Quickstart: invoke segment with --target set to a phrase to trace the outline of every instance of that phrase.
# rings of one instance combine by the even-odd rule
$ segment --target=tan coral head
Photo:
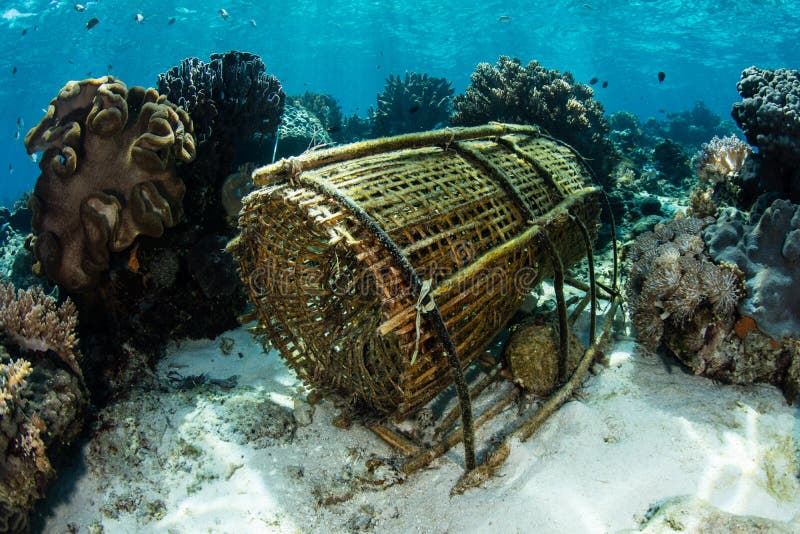
[[[51,102],[45,117],[26,135],[25,144],[29,153],[44,151],[40,164],[41,174],[38,179],[30,203],[33,214],[33,239],[31,245],[42,273],[71,292],[85,291],[96,284],[101,274],[108,270],[110,253],[127,249],[139,235],[157,237],[180,221],[185,186],[175,173],[176,162],[191,162],[195,156],[195,142],[191,120],[186,112],[168,101],[154,90],[135,86],[128,89],[124,83],[110,76],[99,78],[68,82]]]

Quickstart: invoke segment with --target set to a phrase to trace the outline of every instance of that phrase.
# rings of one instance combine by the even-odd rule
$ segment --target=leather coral
[[[135,86],[128,89],[124,83],[110,76],[67,83],[52,101],[44,118],[26,135],[25,144],[29,153],[44,151],[40,164],[41,171],[30,202],[33,213],[33,233],[32,248],[42,273],[71,292],[85,291],[96,285],[101,274],[108,269],[111,252],[119,252],[129,247],[139,235],[157,237],[180,221],[185,186],[175,173],[176,162],[191,162],[195,156],[195,143],[191,119],[185,111],[169,102],[155,90]]]

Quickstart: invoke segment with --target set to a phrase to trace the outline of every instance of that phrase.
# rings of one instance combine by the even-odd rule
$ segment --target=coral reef
[[[704,143],[694,158],[698,183],[702,186],[715,186],[733,179],[735,175],[743,166],[746,158],[753,151],[736,136],[719,137],[715,136],[708,143]]]
[[[341,131],[344,120],[341,107],[333,96],[306,91],[302,96],[292,97],[287,98],[287,104],[302,107],[317,117],[326,131],[334,137]]]
[[[732,116],[744,133],[748,142],[758,148],[758,155],[754,159],[760,163],[759,176],[762,189],[768,191],[774,191],[786,196],[795,202],[800,202],[800,136],[800,71],[787,69],[768,70],[751,66],[743,71],[737,88],[743,100],[734,104],[732,110]]]
[[[688,156],[682,145],[675,142],[670,139],[665,139],[656,145],[653,154],[653,162],[656,169],[659,173],[659,176],[674,185],[680,185],[684,180],[689,178],[692,174]]]
[[[277,157],[280,158],[300,155],[304,152],[313,148],[333,144],[333,140],[321,121],[313,114],[299,105],[287,105],[285,109],[281,124],[278,129],[278,138]]]
[[[586,158],[601,182],[605,183],[618,159],[618,155],[611,142],[605,138],[608,128],[602,105],[595,99],[592,87],[576,82],[569,72],[562,73],[542,67],[538,62],[532,61],[523,67],[519,59],[501,55],[496,65],[481,62],[471,76],[471,83],[464,94],[457,95],[453,101],[454,114],[450,121],[455,125],[472,126],[494,121],[539,125],[553,135],[571,145]]]
[[[786,337],[800,338],[800,280],[800,206],[792,204],[788,200],[777,199],[768,207],[755,225],[749,225],[741,212],[732,208],[724,210],[715,224],[708,227],[703,234],[711,255],[717,261],[722,261],[737,265],[747,276],[748,295],[740,304],[739,311],[742,315],[752,317],[760,330],[777,340]]]
[[[790,401],[796,399],[800,386],[800,341],[791,337],[776,342],[759,329],[749,327],[737,311],[745,300],[745,275],[735,263],[715,263],[709,255],[701,235],[704,229],[708,233],[714,221],[710,218],[679,217],[640,235],[629,252],[630,268],[626,288],[631,318],[642,344],[654,350],[662,345],[696,373],[728,382],[743,384],[768,382],[781,387]],[[746,286],[751,287],[754,280],[748,277]]]
[[[702,102],[698,100],[692,109],[668,114],[666,121],[659,121],[653,118],[649,119],[642,127],[646,138],[667,138],[695,150],[699,149],[703,143],[715,136],[726,136],[732,134],[735,130],[735,125],[730,121],[723,121],[717,114],[712,111]]]
[[[0,328],[4,345],[0,345],[0,470],[0,532],[20,532],[26,529],[29,512],[55,474],[52,464],[63,448],[76,438],[81,429],[88,404],[88,397],[77,362],[74,306],[68,301],[59,306],[39,288],[15,292],[12,285],[1,284],[0,289]],[[15,354],[9,356],[6,347]]]
[[[377,137],[396,135],[434,129],[438,124],[447,122],[450,110],[450,100],[454,92],[450,82],[443,78],[439,78],[413,72],[406,72],[404,77],[390,75],[386,80],[383,93],[377,96],[377,108],[370,112],[373,125],[372,134]]]
[[[242,139],[251,137],[254,133],[273,134],[279,124],[286,98],[280,83],[274,76],[267,74],[263,61],[256,55],[244,52],[231,51],[224,53],[211,54],[209,63],[205,63],[197,58],[187,58],[167,72],[158,75],[158,91],[174,102],[185,108],[195,122],[199,143],[234,138]]]
[[[715,203],[722,202],[735,205],[742,192],[742,177],[740,173],[748,156],[752,155],[752,150],[742,141],[734,135],[723,137],[713,137],[708,143],[704,143],[701,148],[694,157],[694,164],[698,181],[698,188],[702,190],[710,189],[712,197]]]
[[[16,290],[12,284],[0,283],[0,326],[8,341],[20,347],[23,351],[36,352],[53,352],[70,368],[75,375],[82,378],[82,372],[78,363],[79,353],[77,349],[77,311],[71,299],[66,299],[61,305],[57,305],[54,299],[45,295],[41,287],[34,287],[27,290]]]
[[[195,157],[195,149],[191,121],[184,111],[168,102],[153,89],[126,86],[111,76],[68,83],[51,102],[45,118],[25,136],[25,145],[29,153],[44,151],[40,164],[41,172],[30,200],[34,238],[31,245],[42,273],[71,292],[85,291],[97,285],[101,275],[109,269],[110,252],[119,252],[132,245],[138,235],[161,237],[165,229],[178,223],[182,213],[181,202],[186,187],[175,173],[175,162],[189,162]]]

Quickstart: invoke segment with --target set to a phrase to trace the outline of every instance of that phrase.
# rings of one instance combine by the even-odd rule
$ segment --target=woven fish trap
[[[581,220],[594,239],[599,221],[600,190],[592,186],[587,166],[570,147],[527,126],[492,124],[483,127],[450,129],[363,142],[305,154],[255,170],[253,177],[258,189],[245,197],[239,218],[240,234],[228,247],[236,258],[257,319],[256,335],[273,344],[300,378],[321,392],[338,394],[369,413],[401,420],[444,391],[453,381],[444,341],[449,333],[462,369],[475,360],[516,311],[530,291],[552,273],[553,252],[568,266],[586,256],[586,245],[575,218]]]

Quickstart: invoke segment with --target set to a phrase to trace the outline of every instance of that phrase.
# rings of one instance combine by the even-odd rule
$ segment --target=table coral
[[[180,220],[185,186],[175,175],[175,162],[189,162],[196,156],[191,121],[185,111],[168,102],[153,89],[130,87],[110,76],[100,78],[67,83],[51,102],[45,117],[26,136],[25,145],[29,153],[44,151],[40,164],[41,174],[38,179],[30,203],[33,213],[33,250],[42,273],[71,292],[84,291],[96,285],[100,275],[109,268],[110,253],[125,250],[140,235],[157,237]]]
[[[450,100],[454,92],[448,80],[414,72],[406,72],[404,77],[391,75],[386,80],[383,92],[377,98],[377,108],[370,111],[373,122],[373,135],[377,137],[431,130],[438,124],[447,122],[450,109]]]
[[[483,124],[494,121],[539,125],[556,137],[570,144],[584,156],[601,181],[606,181],[619,157],[611,143],[605,138],[608,128],[602,105],[594,98],[594,91],[590,86],[575,82],[572,73],[543,68],[536,60],[523,67],[519,59],[501,55],[496,65],[480,62],[471,76],[471,83],[464,94],[458,95],[453,100],[454,115],[450,118],[453,124],[467,126]]]

